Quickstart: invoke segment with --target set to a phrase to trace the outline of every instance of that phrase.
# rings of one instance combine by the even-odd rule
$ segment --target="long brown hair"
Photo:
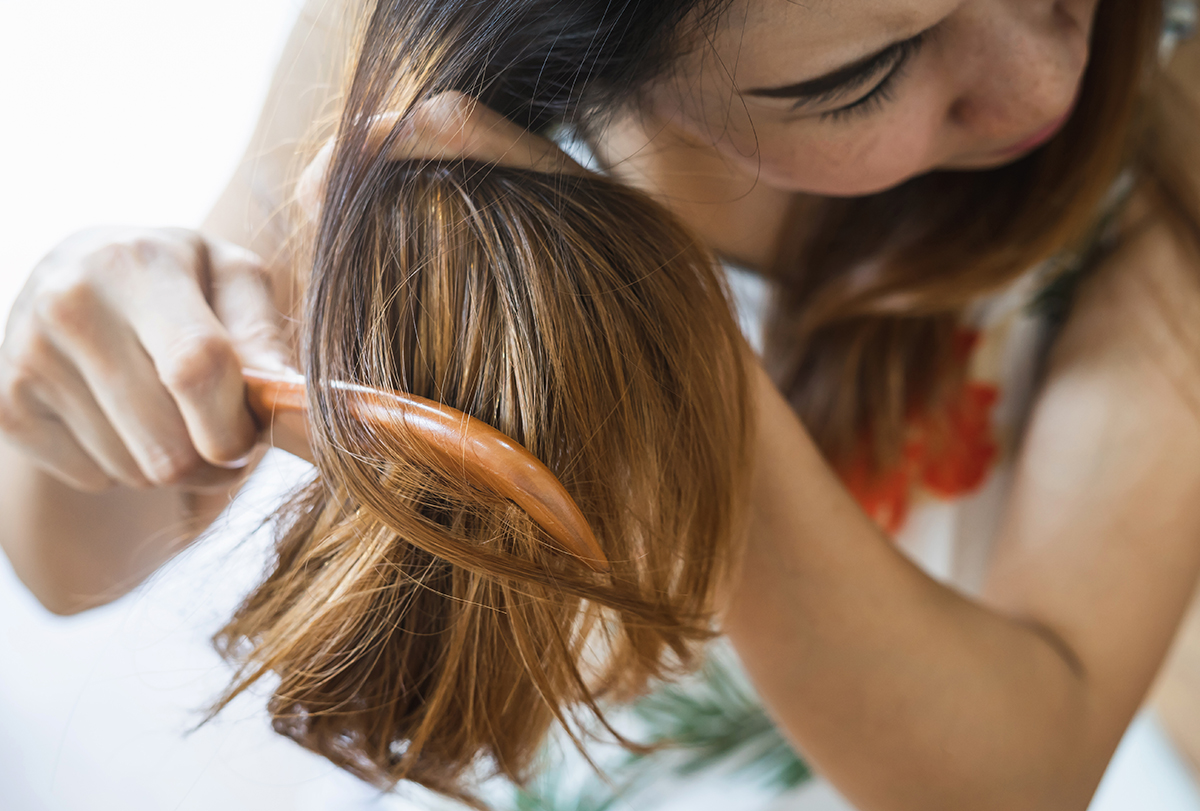
[[[600,700],[629,697],[648,681],[692,666],[696,645],[711,636],[714,597],[732,568],[749,428],[741,341],[714,258],[663,209],[643,195],[604,179],[549,175],[466,162],[388,162],[386,144],[372,143],[366,131],[377,112],[400,111],[401,127],[414,106],[437,92],[480,80],[477,62],[463,56],[507,40],[487,25],[513,24],[497,6],[464,2],[453,20],[441,14],[449,4],[385,3],[370,18],[344,113],[313,256],[304,327],[312,444],[318,475],[279,515],[277,555],[269,574],[217,637],[218,646],[242,666],[222,705],[266,674],[279,678],[268,705],[276,730],[380,787],[406,779],[466,800],[481,767],[520,781],[554,721],[576,730],[575,711],[601,715]],[[595,573],[554,544],[520,509],[472,486],[438,461],[404,425],[383,432],[354,419],[334,381],[414,393],[456,407],[517,439],[558,476],[587,518],[613,569]]]
[[[405,778],[466,800],[480,765],[519,781],[552,722],[572,726],[573,707],[600,714],[600,701],[635,693],[648,679],[688,667],[710,631],[714,597],[736,561],[736,509],[744,491],[748,421],[741,343],[712,257],[660,205],[604,179],[557,176],[460,162],[391,162],[385,157],[416,105],[442,91],[467,92],[528,128],[591,118],[630,100],[689,41],[684,24],[717,13],[722,0],[380,0],[365,25],[339,129],[314,248],[304,331],[317,478],[279,514],[278,554],[268,575],[217,637],[219,647],[242,668],[222,704],[268,673],[280,679],[269,705],[277,730],[381,787]],[[964,306],[1079,238],[1123,162],[1152,60],[1160,0],[1101,0],[1084,90],[1068,128],[1036,155],[992,172],[931,175],[870,199],[817,202],[785,237],[775,274],[784,284],[770,331],[768,362],[822,447],[837,459],[867,435],[879,466],[894,452],[911,408],[935,408],[947,385],[955,326]],[[614,571],[600,576],[559,551],[520,510],[470,486],[423,454],[420,439],[406,431],[378,432],[351,420],[332,380],[404,390],[449,404],[496,426],[527,446],[561,478],[592,524]],[[370,137],[372,121],[383,111],[399,112],[397,130],[380,143]]]

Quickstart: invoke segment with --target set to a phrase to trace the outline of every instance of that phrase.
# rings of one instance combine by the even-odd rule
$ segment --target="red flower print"
[[[995,385],[967,381],[954,397],[935,413],[915,413],[909,417],[908,437],[897,465],[883,472],[872,470],[867,453],[861,453],[838,470],[843,482],[865,511],[886,531],[893,534],[901,529],[907,517],[914,492],[919,486],[935,497],[951,499],[970,494],[982,486],[998,455],[998,447],[991,430],[991,415],[1000,393]],[[965,365],[977,340],[977,333],[963,331],[959,345],[960,360]]]

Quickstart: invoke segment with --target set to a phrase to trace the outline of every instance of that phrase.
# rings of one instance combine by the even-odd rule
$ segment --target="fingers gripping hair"
[[[480,81],[458,70],[445,47],[447,29],[405,28],[384,9],[371,20],[327,182],[305,323],[312,441],[319,476],[280,513],[276,560],[268,575],[217,637],[218,646],[242,667],[221,706],[267,673],[279,680],[268,705],[277,730],[380,787],[408,779],[467,801],[482,767],[520,782],[551,725],[601,713],[600,702],[629,697],[649,680],[689,666],[696,646],[709,637],[714,596],[731,567],[749,427],[741,341],[712,258],[655,202],[604,179],[538,172],[465,161],[390,161],[387,143],[372,145],[365,129],[386,104],[405,113],[433,93]],[[613,569],[593,572],[551,540],[520,508],[473,486],[401,424],[385,430],[358,422],[332,380],[405,391],[448,404],[498,428],[527,447],[557,475],[586,516]]]

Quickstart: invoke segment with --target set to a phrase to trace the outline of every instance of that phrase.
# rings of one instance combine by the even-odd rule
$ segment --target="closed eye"
[[[896,86],[912,58],[919,50],[924,38],[924,33],[902,43],[885,75],[869,90],[859,98],[837,108],[821,112],[818,116],[820,120],[837,121],[857,115],[869,115],[894,98]]]
[[[753,88],[744,91],[744,95],[772,99],[794,99],[792,110],[796,111],[839,100],[883,74],[871,89],[861,97],[829,113],[853,109],[886,90],[888,85],[896,79],[899,72],[919,49],[931,29],[927,29],[907,39],[892,43],[876,52],[820,76],[785,86]]]

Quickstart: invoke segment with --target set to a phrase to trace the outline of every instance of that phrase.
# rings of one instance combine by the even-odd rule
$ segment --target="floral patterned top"
[[[991,540],[1010,481],[1012,457],[1029,410],[1039,368],[1054,331],[1055,319],[1038,303],[1052,280],[1065,272],[1059,263],[1046,263],[1020,277],[1003,292],[980,302],[967,316],[959,333],[958,358],[965,368],[965,384],[937,419],[917,412],[909,417],[908,435],[898,464],[883,475],[870,475],[864,463],[841,464],[837,473],[866,512],[920,565],[935,576],[972,592],[980,586]],[[741,268],[726,268],[742,328],[754,347],[761,350],[763,321],[771,291],[769,282]]]

